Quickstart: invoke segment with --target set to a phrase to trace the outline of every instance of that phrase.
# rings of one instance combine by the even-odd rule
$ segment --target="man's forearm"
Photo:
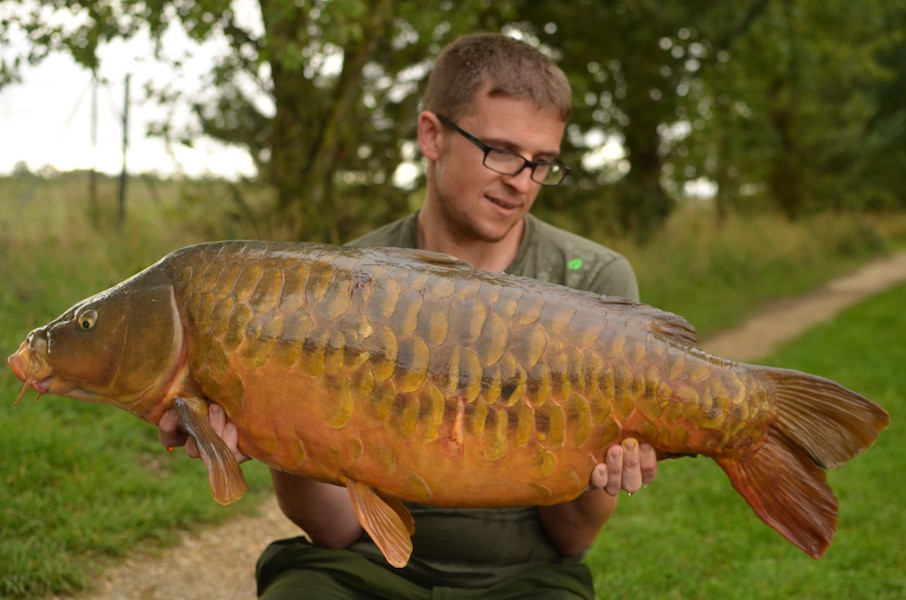
[[[591,546],[601,528],[614,511],[617,503],[617,497],[598,489],[587,491],[572,501],[549,506],[542,506],[538,508],[540,519],[547,535],[558,551],[567,556],[579,553]]]
[[[288,518],[305,531],[315,544],[333,548],[344,548],[354,542],[361,534],[362,530],[354,511],[346,488],[271,469],[271,474],[275,493],[282,511]]]

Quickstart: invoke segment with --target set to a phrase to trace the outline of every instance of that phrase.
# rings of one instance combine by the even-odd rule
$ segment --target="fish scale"
[[[722,360],[695,349],[693,328],[681,318],[650,307],[525,278],[478,272],[448,256],[418,251],[257,242],[219,242],[183,248],[115,287],[83,301],[46,326],[32,331],[8,362],[28,389],[119,406],[155,424],[169,407],[178,407],[182,427],[194,437],[207,469],[215,499],[225,504],[240,498],[246,486],[232,453],[207,423],[207,404],[219,403],[237,429],[241,451],[278,469],[346,486],[361,524],[395,567],[405,565],[411,551],[412,517],[399,499],[445,506],[516,506],[565,502],[586,491],[591,472],[609,446],[631,436],[654,447],[661,457],[702,454],[715,459],[760,518],[814,558],[825,552],[837,527],[837,503],[822,470],[844,463],[871,444],[890,419],[882,409],[856,393],[815,375]]]
[[[319,331],[347,313],[354,302],[369,316],[366,320],[370,331],[383,320],[394,334],[391,341],[381,340],[375,348],[391,350],[384,364],[394,363],[393,390],[398,400],[389,406],[391,415],[387,425],[408,440],[420,433],[421,441],[435,441],[444,412],[439,377],[432,377],[428,385],[429,344],[417,334],[423,332],[434,347],[444,343],[440,335],[431,340],[431,314],[443,314],[429,304],[433,298],[448,298],[457,286],[444,278],[425,291],[428,277],[424,275],[404,281],[405,294],[392,285],[377,306],[351,292],[351,277],[315,263],[303,291],[308,301],[306,311],[316,324],[311,333],[303,339],[279,338],[285,332],[278,309],[289,301],[283,296],[281,268],[276,263],[266,270],[254,264],[251,274],[241,273],[231,292],[236,303],[230,329],[224,337],[241,347],[240,355],[256,369],[266,366],[277,343],[304,345],[300,352],[310,359],[301,369],[313,377],[339,375],[343,369],[341,357],[349,341],[336,332]],[[535,411],[527,404],[519,404],[527,376],[525,367],[511,354],[504,355],[511,329],[502,318],[513,316],[522,294],[519,290],[483,287],[470,293],[474,308],[461,305],[461,318],[469,322],[464,339],[455,340],[460,345],[475,340],[463,370],[457,374],[468,400],[498,406],[493,410],[472,411],[472,431],[487,437],[489,449],[483,455],[490,460],[501,460],[508,450],[507,439],[511,433],[525,442],[515,444],[517,448],[527,446],[531,432],[535,430]],[[577,448],[587,439],[591,425],[587,403],[570,392],[584,387],[584,375],[579,372],[577,353],[561,352],[552,358],[552,404],[542,412],[537,430],[544,442],[554,448],[561,447],[569,434]],[[354,372],[335,380],[327,379],[327,387],[339,389],[336,408],[326,419],[334,428],[346,425],[356,408],[350,393],[349,379],[362,379]],[[528,311],[550,321],[553,335],[566,333],[575,310],[535,300],[536,309]],[[190,295],[194,286],[203,291],[215,268],[195,269],[199,277],[188,276],[184,294]],[[563,409],[557,402],[580,404],[585,410],[570,410],[574,433],[567,430]],[[191,312],[192,320],[200,327],[211,321],[207,315]],[[365,343],[361,355],[380,355]],[[482,383],[477,395],[467,388],[476,382]],[[204,310],[212,303],[204,302],[189,307]],[[538,341],[538,326],[529,338]],[[503,390],[503,381],[517,381]],[[490,308],[502,310],[502,316]],[[372,286],[362,286],[372,292]]]

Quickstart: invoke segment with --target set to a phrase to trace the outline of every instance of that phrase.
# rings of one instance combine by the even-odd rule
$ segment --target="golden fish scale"
[[[382,261],[354,250],[322,258],[317,247],[266,257],[249,247],[196,250],[173,265],[178,292],[186,298],[192,375],[207,397],[223,406],[240,431],[244,450],[274,466],[339,483],[351,478],[406,499],[463,505],[555,503],[576,495],[586,487],[590,469],[612,442],[632,434],[670,452],[735,451],[760,436],[770,412],[768,392],[742,367],[723,362],[688,347],[672,345],[647,330],[631,312],[581,294],[535,286],[530,279],[504,285],[481,273],[428,265],[415,269],[398,259]],[[444,495],[463,486],[470,490],[469,499]]]

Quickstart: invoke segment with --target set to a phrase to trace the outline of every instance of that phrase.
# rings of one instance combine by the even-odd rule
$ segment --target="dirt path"
[[[198,533],[184,534],[179,545],[155,554],[137,552],[123,560],[121,564],[105,573],[104,580],[96,591],[78,596],[78,600],[152,600],[178,598],[185,600],[243,600],[255,597],[254,566],[260,551],[272,540],[297,535],[299,531],[283,517],[275,501],[271,500],[263,505],[257,516],[239,517],[221,526]],[[831,318],[843,309],[871,295],[881,292],[906,279],[906,253],[901,253],[871,264],[851,274],[836,280],[807,295],[777,302],[734,329],[712,337],[702,343],[702,348],[716,355],[736,360],[753,360],[768,354],[780,344],[822,321]]]

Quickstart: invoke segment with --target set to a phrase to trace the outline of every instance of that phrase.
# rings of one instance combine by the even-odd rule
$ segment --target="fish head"
[[[89,402],[111,404],[141,415],[147,412],[162,398],[184,359],[182,326],[172,286],[166,285],[123,285],[131,282],[125,283],[81,301],[49,323],[30,332],[17,351],[9,357],[8,362],[14,374],[25,383],[20,399],[30,386],[41,394],[52,394]]]

